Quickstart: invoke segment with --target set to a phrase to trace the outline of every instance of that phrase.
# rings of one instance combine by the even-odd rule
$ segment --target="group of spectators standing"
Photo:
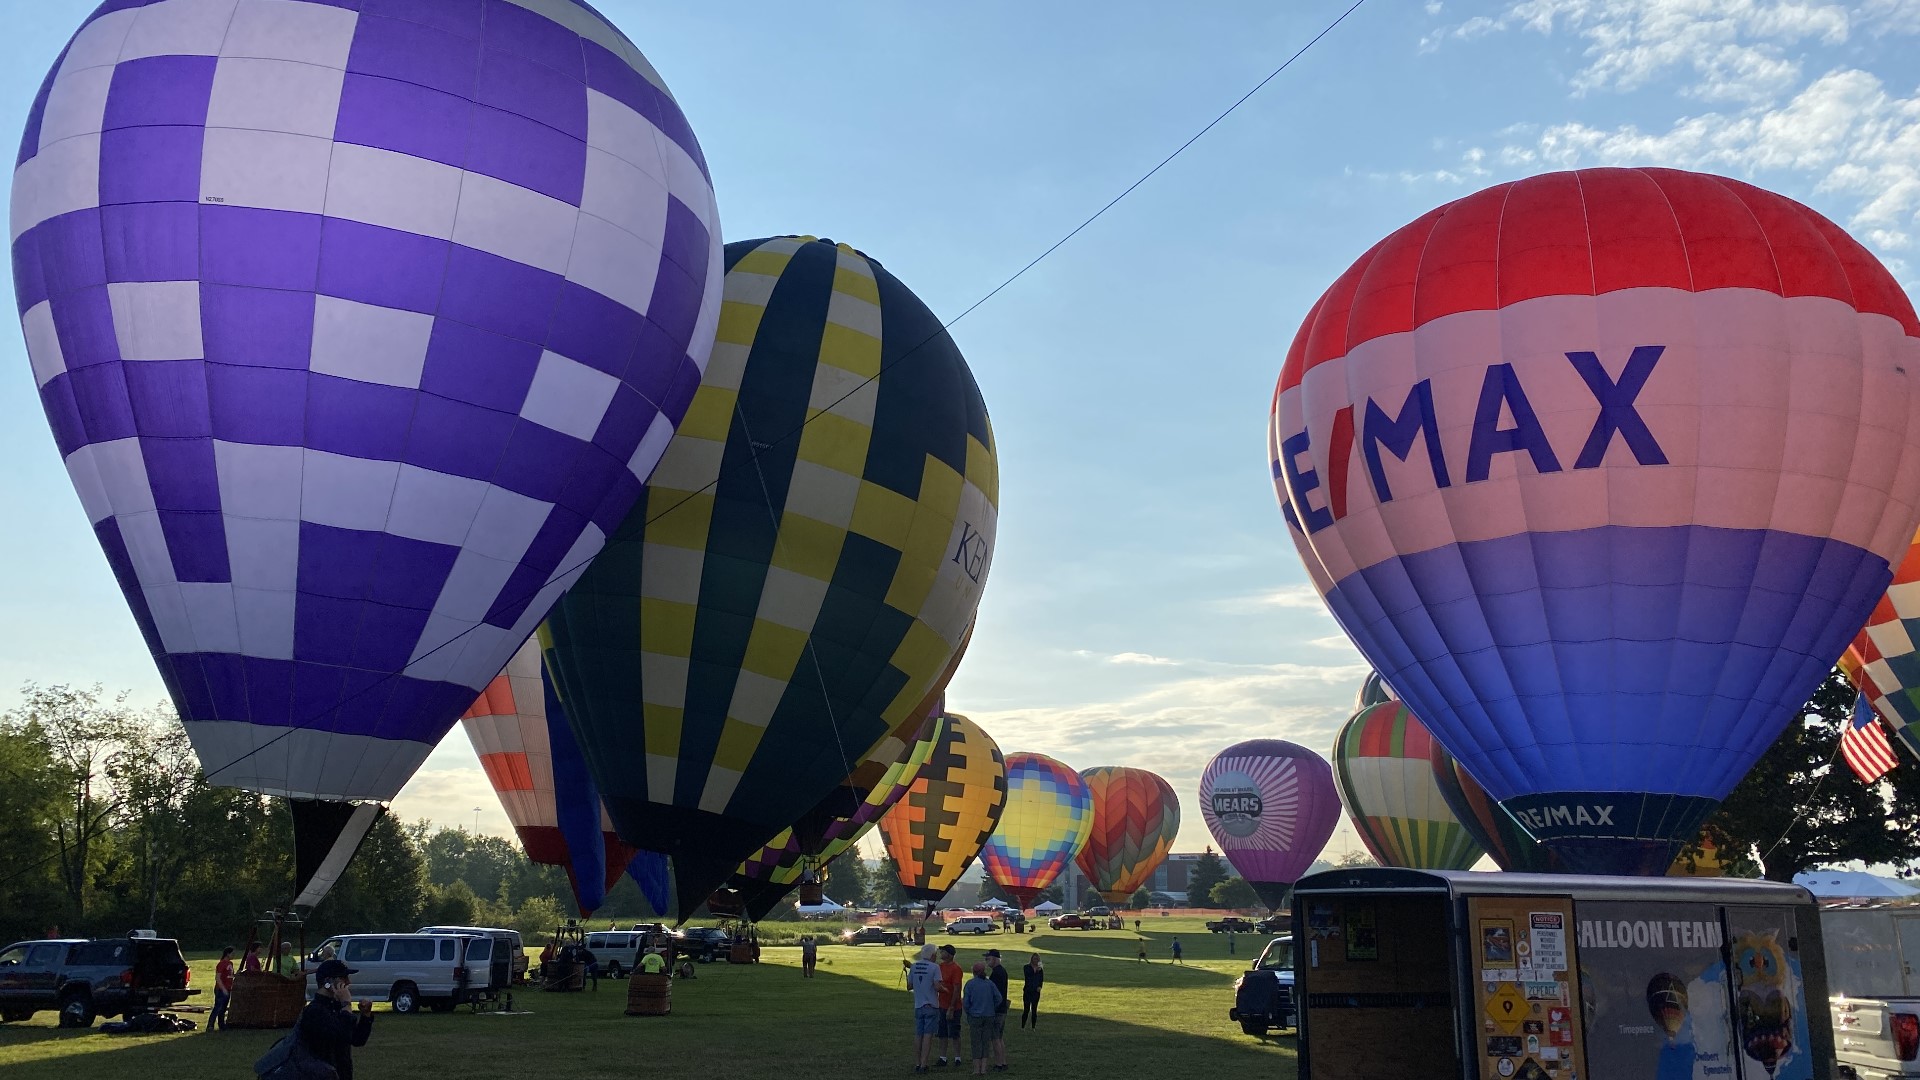
[[[972,969],[972,978],[965,981],[952,944],[922,946],[917,959],[908,963],[907,982],[915,1008],[916,1073],[927,1073],[931,1067],[960,1066],[964,1060],[960,1054],[960,1027],[963,1015],[968,1028],[974,1075],[986,1075],[990,1063],[993,1071],[1007,1071],[1005,1020],[1010,1011],[1009,978],[998,949],[988,949]],[[1042,959],[1035,952],[1023,969],[1023,1002],[1022,1027],[1037,1027],[1038,1007],[1045,975]],[[936,1041],[939,1045],[939,1057],[934,1057]]]

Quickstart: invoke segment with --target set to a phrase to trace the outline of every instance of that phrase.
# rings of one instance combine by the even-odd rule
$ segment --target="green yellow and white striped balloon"
[[[1434,777],[1432,756],[1447,753],[1399,700],[1389,700],[1358,710],[1342,729],[1334,747],[1333,762],[1337,789],[1350,819],[1371,854],[1381,865],[1414,869],[1467,870],[1484,854],[1449,808]]]

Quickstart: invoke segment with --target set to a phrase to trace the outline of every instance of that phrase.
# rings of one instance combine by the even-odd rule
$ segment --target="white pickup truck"
[[[1920,1077],[1920,970],[1920,906],[1881,906],[1877,907],[1824,909],[1821,916],[1839,1077],[1843,1080],[1907,1080]]]

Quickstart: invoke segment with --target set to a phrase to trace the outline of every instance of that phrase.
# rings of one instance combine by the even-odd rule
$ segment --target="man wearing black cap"
[[[989,968],[988,977],[999,992],[999,999],[995,1014],[989,1026],[994,1071],[1007,1071],[1005,1040],[1005,1022],[1008,1011],[1008,993],[1009,975],[1001,963],[1000,951],[996,948],[987,950],[984,955]]]
[[[320,964],[314,974],[317,988],[313,999],[304,1009],[296,1025],[301,1043],[312,1057],[333,1066],[341,1080],[353,1080],[352,1048],[365,1045],[370,1035],[372,1024],[372,1001],[359,1001],[357,1018],[351,1009],[352,997],[350,976],[357,972],[338,959],[329,959]]]

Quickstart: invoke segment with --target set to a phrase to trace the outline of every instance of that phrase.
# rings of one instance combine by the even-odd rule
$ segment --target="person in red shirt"
[[[959,1066],[963,1061],[960,1044],[963,971],[955,961],[955,948],[951,943],[940,946],[938,954],[940,981],[938,989],[940,1055],[937,1065],[948,1065],[950,1051],[952,1065]]]
[[[234,948],[225,946],[215,969],[214,1002],[206,1030],[210,1032],[216,1029],[225,1029],[230,997],[232,990],[235,971],[233,960]]]
[[[241,972],[257,972],[263,970],[263,966],[259,953],[261,945],[258,941],[250,941],[248,945],[240,966]]]

